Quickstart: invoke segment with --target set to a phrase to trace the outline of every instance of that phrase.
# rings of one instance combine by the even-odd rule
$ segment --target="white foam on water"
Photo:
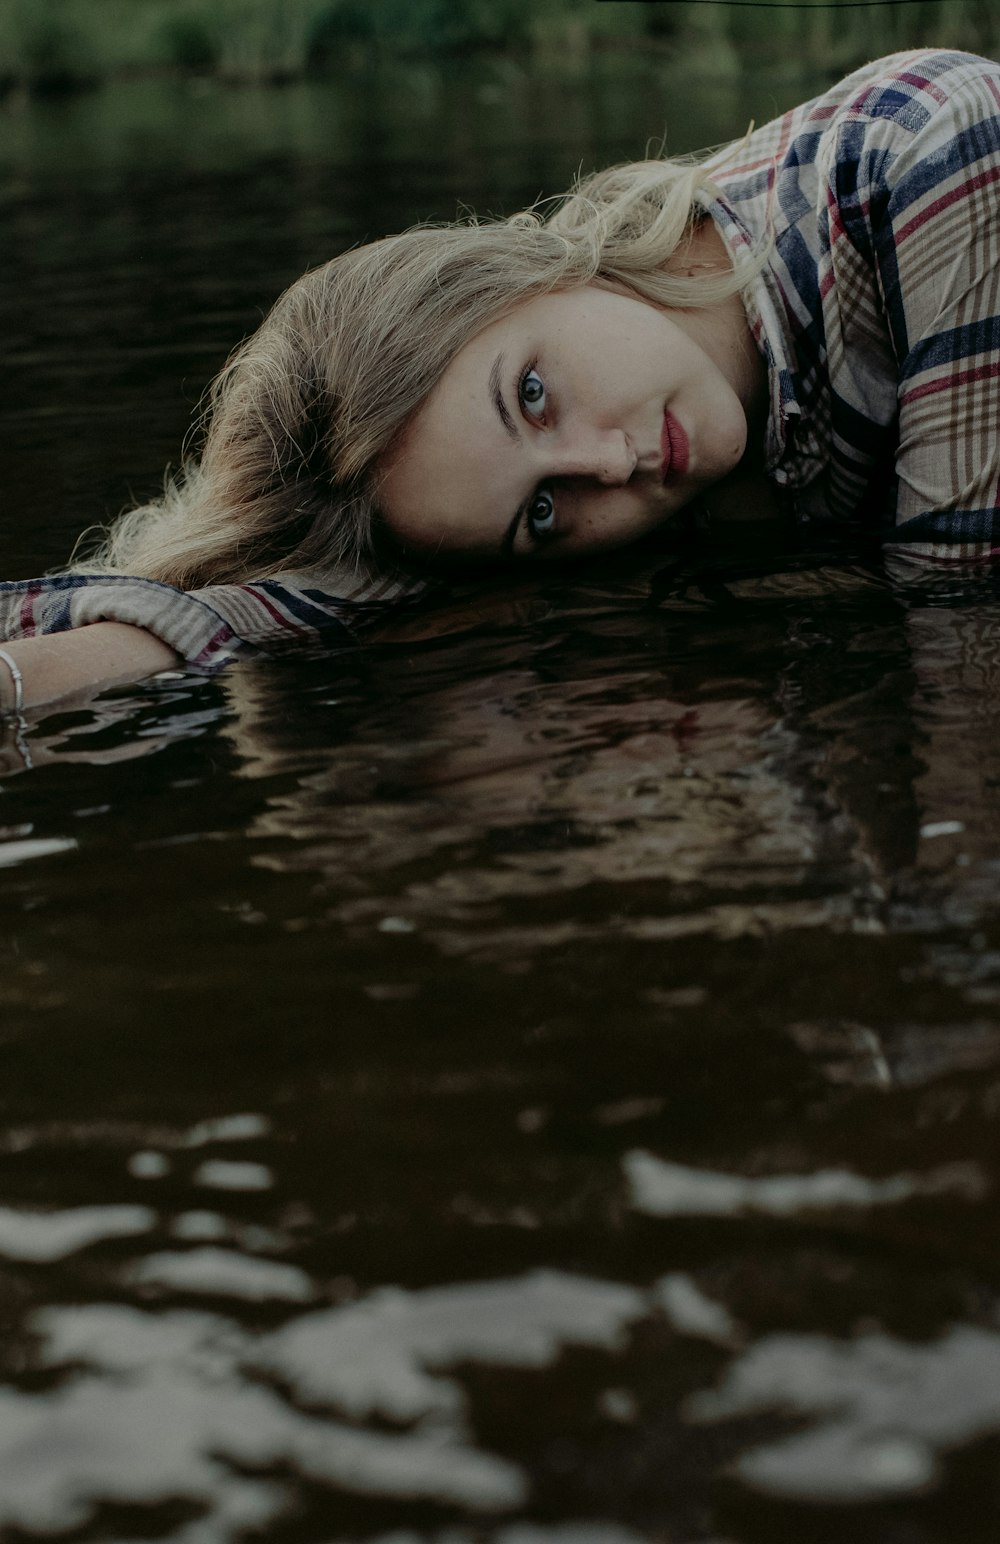
[[[406,1529],[396,1529],[367,1540],[365,1544],[648,1544],[649,1537],[611,1521],[582,1519],[549,1524],[518,1522],[503,1524],[491,1531],[470,1533],[460,1528],[448,1528],[429,1533]],[[701,1544],[728,1544],[723,1539],[704,1540]],[[662,1541],[662,1534],[658,1531],[656,1537]]]
[[[945,820],[923,824],[919,829],[919,836],[925,839],[931,839],[947,835],[959,834],[965,831],[965,823],[959,820]]]
[[[934,1482],[942,1453],[961,1444],[1000,1431],[1000,1334],[958,1325],[932,1344],[908,1344],[878,1332],[845,1342],[809,1335],[772,1335],[761,1340],[732,1363],[718,1388],[695,1395],[687,1402],[686,1414],[692,1421],[709,1422],[769,1412],[820,1417],[813,1429],[752,1448],[738,1459],[735,1471],[753,1487],[777,1496],[822,1502],[868,1501],[918,1492]]]
[[[272,1129],[270,1120],[265,1116],[252,1112],[217,1117],[199,1122],[181,1137],[179,1146],[193,1148],[219,1142],[255,1140],[268,1136]]]
[[[258,1191],[271,1188],[274,1182],[272,1171],[265,1165],[252,1162],[224,1160],[205,1160],[194,1172],[193,1183],[206,1187],[234,1191]]]
[[[48,1263],[65,1258],[96,1243],[149,1232],[156,1224],[156,1213],[143,1205],[121,1205],[89,1206],[46,1212],[0,1207],[0,1258],[33,1263]]]
[[[460,1428],[441,1426],[398,1434],[366,1430],[298,1411],[274,1391],[244,1377],[250,1338],[224,1317],[200,1312],[151,1313],[114,1305],[44,1309],[33,1316],[28,1326],[40,1339],[39,1360],[44,1367],[74,1369],[56,1389],[39,1393],[0,1389],[0,1525],[51,1532],[87,1525],[99,1504],[144,1504],[184,1500],[206,1509],[202,1519],[170,1537],[191,1544],[202,1539],[224,1544],[252,1521],[257,1528],[278,1518],[294,1498],[285,1484],[255,1481],[239,1471],[286,1465],[308,1479],[364,1495],[454,1505],[490,1515],[523,1503],[527,1483],[517,1465],[471,1447]]]
[[[634,1209],[656,1216],[733,1216],[759,1214],[782,1217],[805,1211],[844,1208],[866,1208],[896,1204],[915,1197],[953,1194],[969,1200],[979,1199],[987,1188],[979,1170],[972,1164],[953,1164],[923,1173],[902,1173],[872,1180],[846,1169],[826,1169],[807,1174],[747,1177],[694,1168],[662,1160],[645,1151],[634,1150],[624,1155],[623,1162]]]
[[[553,1271],[538,1271],[520,1278],[433,1288],[415,1292],[383,1289],[358,1303],[317,1312],[298,1319],[264,1340],[255,1361],[294,1386],[302,1398],[324,1402],[357,1418],[379,1415],[406,1422],[432,1415],[457,1415],[464,1403],[460,1386],[442,1374],[444,1369],[466,1358],[493,1365],[534,1368],[550,1365],[566,1344],[614,1349],[620,1345],[626,1324],[648,1311],[645,1296],[632,1288]]]
[[[30,838],[0,843],[0,868],[13,867],[49,855],[75,849],[80,845],[74,838]]]
[[[742,1338],[742,1328],[723,1305],[708,1297],[691,1277],[682,1273],[672,1273],[660,1279],[653,1288],[653,1299],[662,1310],[676,1333],[689,1337],[701,1339],[724,1346],[732,1346]]]
[[[170,1232],[176,1239],[194,1242],[216,1241],[228,1238],[233,1230],[231,1225],[223,1216],[208,1210],[196,1209],[181,1213],[170,1223]]]
[[[233,1250],[207,1245],[186,1251],[163,1251],[147,1256],[129,1271],[127,1280],[136,1285],[151,1285],[180,1291],[230,1297],[251,1301],[268,1301],[307,1302],[314,1298],[315,1291],[307,1275],[295,1266],[255,1257]]]
[[[170,1162],[163,1153],[151,1150],[144,1150],[132,1154],[127,1161],[128,1172],[136,1178],[152,1180],[165,1177],[171,1170]]]
[[[227,1318],[199,1310],[179,1310],[157,1313],[112,1304],[98,1304],[69,1308],[44,1308],[32,1315],[31,1328],[42,1337],[38,1361],[47,1368],[80,1363],[115,1374],[130,1374],[140,1377],[146,1368],[162,1364],[185,1367],[215,1383],[232,1372],[246,1344],[244,1333]]]

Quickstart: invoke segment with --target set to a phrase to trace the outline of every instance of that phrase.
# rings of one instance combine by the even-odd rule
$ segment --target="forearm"
[[[10,667],[0,657],[0,711],[14,711],[20,694],[25,709],[43,706],[76,693],[136,681],[177,664],[176,653],[147,630],[124,623],[100,622],[77,629],[0,644],[4,654],[8,655],[21,677],[21,694]]]

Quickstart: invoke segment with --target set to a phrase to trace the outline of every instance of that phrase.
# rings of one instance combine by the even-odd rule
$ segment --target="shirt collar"
[[[792,432],[803,411],[794,346],[788,334],[784,297],[770,262],[765,262],[752,276],[741,294],[752,334],[767,367],[769,392],[769,408],[765,439],[765,470],[782,480],[779,465],[789,448]],[[759,240],[742,221],[731,204],[720,194],[702,204],[704,211],[713,219],[737,269],[753,254]]]

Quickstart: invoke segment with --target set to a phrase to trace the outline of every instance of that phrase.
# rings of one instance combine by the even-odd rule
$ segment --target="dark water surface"
[[[0,1535],[5,1540],[381,1540],[388,1544],[801,1544],[986,1544],[1000,1533],[1000,1251],[996,1228],[1000,1151],[1000,604],[973,582],[928,595],[896,582],[866,552],[788,550],[749,528],[737,542],[648,554],[465,599],[399,625],[364,651],[239,667],[223,679],[162,682],[54,713],[33,730],[34,772],[0,777]],[[797,93],[750,82],[741,94],[608,64],[585,85],[481,67],[252,95],[143,86],[6,115],[2,128],[3,571],[14,578],[61,559],[78,527],[154,487],[204,381],[284,281],[346,243],[470,199],[506,209],[562,183],[576,164],[641,152],[669,104],[685,146],[724,137]]]

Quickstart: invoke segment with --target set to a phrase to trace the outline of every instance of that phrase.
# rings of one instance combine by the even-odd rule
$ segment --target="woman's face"
[[[385,463],[379,498],[387,524],[403,545],[424,554],[489,559],[565,557],[623,545],[649,532],[740,463],[747,444],[747,413],[763,385],[763,366],[754,349],[740,303],[695,311],[669,311],[601,284],[592,284],[528,300],[474,337],[455,357]]]

